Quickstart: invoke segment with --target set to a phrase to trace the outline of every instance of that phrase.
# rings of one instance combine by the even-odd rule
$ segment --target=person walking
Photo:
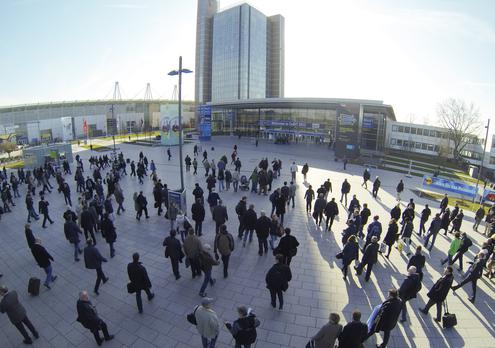
[[[359,246],[355,235],[350,235],[347,240],[342,251],[342,262],[343,264],[342,269],[343,275],[343,279],[346,280],[348,272],[348,268],[352,261],[359,259]]]
[[[444,233],[445,237],[447,235],[450,222],[450,211],[448,207],[444,210],[442,217],[441,218],[441,224],[440,229],[444,229],[445,232]]]
[[[482,277],[484,265],[485,265],[486,250],[481,250],[476,256],[473,263],[471,265],[464,276],[463,280],[458,284],[456,286],[452,286],[452,290],[455,291],[457,290],[466,284],[471,283],[472,289],[472,296],[467,299],[474,304],[476,296],[477,284],[478,279]]]
[[[194,316],[196,320],[196,327],[200,336],[201,334],[202,346],[204,348],[214,348],[220,331],[220,321],[216,313],[212,308],[213,298],[204,297],[201,302],[201,305],[196,307],[194,312]]]
[[[143,191],[140,191],[139,195],[136,197],[135,201],[137,204],[139,209],[136,216],[136,218],[139,222],[142,216],[143,212],[144,211],[146,219],[150,218],[149,217],[147,207],[147,200],[145,196],[143,195]]]
[[[43,220],[42,227],[45,228],[46,228],[46,223],[47,219],[52,225],[54,222],[51,218],[50,219],[48,205],[49,207],[49,202],[46,201],[44,195],[41,195],[41,200],[39,201],[38,210],[39,208],[39,213],[43,215]]]
[[[365,187],[366,190],[367,188],[367,183],[370,179],[371,175],[369,169],[367,168],[366,167],[363,173],[363,182],[361,186],[361,187]]]
[[[36,242],[36,238],[35,238],[33,233],[30,227],[30,224],[25,224],[25,229],[24,227],[25,233],[25,235],[27,242],[29,248],[32,249],[32,248]]]
[[[371,243],[371,238],[376,237],[378,242],[379,241],[381,236],[382,230],[382,226],[380,222],[379,221],[379,217],[380,216],[376,215],[373,218],[373,222],[369,224],[368,229],[367,227],[367,232],[365,244],[363,248],[363,252],[365,250],[367,246]]]
[[[335,343],[337,339],[341,333],[343,328],[339,323],[341,317],[336,313],[330,313],[329,318],[329,322],[322,327],[310,340],[310,342],[314,343],[314,348],[322,348],[335,347]]]
[[[447,254],[447,257],[441,261],[442,266],[443,265],[448,262],[449,266],[453,264],[453,260],[452,262],[454,256],[458,251],[461,245],[460,235],[459,231],[454,234],[454,238],[451,243]]]
[[[452,228],[450,232],[450,233],[455,232],[460,232],[460,230],[464,216],[463,211],[463,209],[460,209],[459,213],[457,214],[451,222],[452,222]]]
[[[381,182],[378,175],[373,183],[373,185],[372,194],[374,198],[377,198],[378,192],[381,185]]]
[[[82,235],[82,232],[77,224],[73,221],[71,216],[68,216],[68,217],[64,225],[64,233],[66,238],[70,243],[74,245],[74,261],[77,262],[79,261],[79,255],[83,252],[80,248],[80,240],[79,235]]]
[[[295,206],[295,196],[297,188],[296,184],[292,181],[290,182],[289,191],[289,200],[287,201],[287,205],[289,205],[291,201],[292,203],[292,208],[296,207]]]
[[[278,217],[281,224],[282,225],[283,225],[285,213],[286,213],[286,199],[284,195],[280,193],[276,199],[275,200],[275,205],[276,209],[275,212]]]
[[[442,314],[442,304],[446,299],[451,288],[454,278],[453,274],[453,270],[451,266],[447,266],[444,271],[442,277],[438,280],[435,283],[428,293],[429,300],[424,308],[420,309],[420,312],[426,315],[431,307],[435,304],[437,311],[435,321],[440,322]]]
[[[332,198],[326,205],[324,209],[324,213],[326,217],[325,228],[325,230],[331,231],[332,226],[335,218],[339,213],[338,206],[336,202],[334,197],[332,197]]]
[[[237,204],[235,208],[235,211],[238,217],[239,222],[238,233],[238,238],[241,239],[243,238],[243,234],[245,229],[244,224],[244,216],[247,211],[247,197],[243,196],[239,202]]]
[[[463,256],[469,249],[473,244],[472,240],[469,238],[465,232],[461,232],[461,244],[457,252],[452,260],[452,264],[454,264],[458,259],[459,261],[459,266],[458,270],[461,271],[463,270]]]
[[[215,221],[215,230],[216,234],[218,234],[220,226],[224,224],[228,221],[228,215],[226,207],[223,204],[222,200],[218,200],[218,205],[214,206],[212,213],[213,220]]]
[[[383,243],[388,246],[388,251],[385,257],[386,257],[388,260],[393,246],[398,239],[399,238],[398,227],[396,220],[392,218],[389,223],[387,232],[384,238]]]
[[[249,243],[253,242],[252,241],[253,234],[256,227],[257,218],[257,214],[254,209],[254,205],[250,203],[249,207],[243,217],[243,222],[245,233],[244,232],[243,243],[243,247],[247,246],[246,245],[246,241],[249,239]],[[284,203],[284,207],[285,209],[285,205]]]
[[[35,220],[39,220],[39,217],[37,213],[35,212],[33,199],[30,193],[28,192],[26,196],[25,202],[28,213],[28,215],[27,222],[30,223],[31,222],[31,218],[34,218]]]
[[[278,254],[275,256],[277,263],[273,265],[267,273],[265,279],[266,283],[266,287],[269,289],[271,298],[271,304],[273,308],[276,308],[276,297],[278,297],[279,303],[279,310],[282,310],[284,302],[283,297],[283,292],[288,289],[288,284],[292,278],[292,274],[290,268],[284,261],[285,257],[280,254]]]
[[[220,254],[223,265],[223,272],[224,278],[228,278],[228,268],[229,264],[230,256],[234,249],[235,245],[233,237],[227,230],[226,225],[220,225],[219,233],[215,236],[214,245],[214,250],[215,258],[218,262],[219,258],[218,252]]]
[[[379,251],[378,239],[375,235],[371,239],[371,243],[367,245],[363,253],[361,261],[357,267],[355,267],[356,275],[361,275],[362,271],[366,265],[367,267],[365,278],[365,281],[368,282],[370,278],[371,273],[373,266],[378,260],[378,249]]]
[[[292,164],[290,167],[291,177],[291,179],[294,183],[296,180],[296,174],[298,171],[298,167],[295,163],[294,160]]]
[[[226,327],[232,335],[235,340],[235,348],[250,348],[252,344],[256,343],[257,335],[256,329],[260,324],[259,320],[256,317],[251,308],[247,308],[244,306],[237,307],[237,311],[239,318],[232,323],[224,322]]]
[[[306,180],[307,178],[307,174],[309,170],[309,167],[307,163],[305,163],[302,168],[302,171],[301,171],[303,175],[304,182],[308,182]],[[294,178],[293,180],[295,180]]]
[[[345,198],[345,204],[343,205],[347,206],[347,195],[349,194],[351,187],[350,183],[346,180],[348,179],[344,179],[344,182],[342,183],[341,190],[341,196],[340,203],[343,203],[343,199]]]
[[[422,210],[420,219],[420,223],[418,233],[419,236],[422,236],[423,232],[426,235],[425,225],[428,220],[430,215],[431,215],[431,211],[428,205],[429,204],[425,204],[425,208]]]
[[[221,200],[220,197],[216,191],[215,193],[215,188],[212,188],[212,189],[208,196],[207,201],[209,205],[211,214],[213,219],[213,211],[214,207],[218,205]]]
[[[148,275],[145,267],[139,261],[140,256],[137,252],[132,255],[133,261],[127,265],[127,271],[130,282],[130,287],[132,288],[127,291],[132,290],[136,295],[136,300],[139,313],[143,312],[141,293],[144,290],[147,295],[149,302],[153,299],[155,295],[150,291],[152,285]]]
[[[101,228],[102,236],[104,237],[110,248],[110,256],[112,259],[115,255],[115,253],[114,244],[117,238],[116,230],[112,220],[110,218],[109,214],[105,213],[102,220],[101,221]]]
[[[322,221],[323,215],[323,213],[327,204],[327,202],[325,198],[323,193],[320,193],[315,201],[313,211],[313,216],[315,219],[315,224],[319,226],[320,226]]]
[[[425,265],[426,259],[426,258],[422,253],[422,249],[421,245],[416,246],[416,250],[415,254],[409,259],[407,266],[407,270],[408,269],[412,266],[416,267],[416,272],[419,276],[420,281],[422,282],[423,278],[423,269]]]
[[[94,245],[93,241],[90,239],[87,240],[87,245],[84,250],[84,255],[85,267],[88,269],[92,269],[96,270],[97,277],[94,289],[94,293],[99,296],[99,287],[102,280],[104,284],[110,279],[104,275],[102,268],[102,262],[107,262],[107,259],[103,257],[99,251]]]
[[[19,301],[18,296],[16,291],[10,291],[7,287],[2,285],[0,288],[0,297],[2,298],[0,304],[0,313],[6,313],[11,323],[17,328],[24,338],[23,343],[29,345],[33,343],[33,342],[27,331],[25,327],[27,327],[35,339],[39,338],[38,332],[33,325],[27,315],[27,313],[23,305]]]
[[[396,188],[397,197],[397,201],[400,202],[401,200],[401,195],[404,190],[404,184],[402,179],[401,179]]]
[[[446,193],[440,203],[440,214],[443,214],[446,209],[447,209],[449,201],[448,195]]]
[[[384,333],[383,342],[379,345],[377,345],[377,348],[385,348],[387,345],[390,337],[390,333],[395,327],[399,318],[399,316],[404,305],[398,297],[398,293],[397,289],[390,289],[388,292],[390,297],[382,303],[379,311],[375,318],[368,336],[369,337],[378,332],[381,331]]]
[[[306,201],[306,212],[310,214],[311,210],[312,200],[314,199],[315,195],[315,193],[313,189],[312,190],[312,185],[309,185],[308,189],[306,190],[304,198]]]
[[[87,291],[83,291],[79,293],[79,298],[77,302],[77,315],[78,313],[77,321],[81,323],[86,329],[89,329],[94,336],[97,343],[101,347],[104,338],[105,341],[109,341],[113,339],[114,335],[109,334],[108,329],[106,324],[99,316],[96,310],[96,308],[89,300],[89,296]],[[100,336],[99,331],[101,330],[103,334],[103,340]]]
[[[441,225],[441,220],[440,215],[441,214],[437,213],[432,221],[428,230],[428,232],[425,237],[424,244],[425,248],[427,248],[431,253],[431,251],[433,247],[438,233],[439,233]],[[428,249],[428,244],[430,240],[431,237],[431,243],[429,248]]]
[[[421,290],[421,280],[419,274],[417,274],[415,265],[408,267],[408,275],[403,281],[398,291],[399,297],[401,300],[403,305],[401,313],[401,317],[400,322],[406,322],[406,318],[407,310],[406,303],[410,300],[417,297],[417,293]]]
[[[361,312],[356,310],[352,314],[352,321],[348,322],[343,328],[341,333],[339,334],[338,339],[339,343],[338,348],[359,348],[363,347],[363,342],[367,339],[368,335],[368,327],[366,324],[361,322]]]
[[[211,246],[208,244],[203,245],[203,249],[200,253],[200,257],[199,257],[201,268],[201,272],[203,270],[204,278],[199,294],[202,298],[207,296],[206,290],[208,283],[212,286],[216,283],[216,279],[212,278],[212,267],[215,265],[219,265],[219,262],[214,259],[211,254]]]
[[[44,282],[44,286],[48,289],[51,289],[50,284],[56,280],[58,276],[53,275],[53,271],[51,261],[54,261],[53,257],[49,254],[47,250],[41,245],[41,240],[36,238],[35,244],[32,246],[31,251],[38,266],[44,270],[46,274],[46,278]]]
[[[184,256],[181,245],[180,241],[176,237],[177,233],[175,229],[172,229],[169,236],[166,237],[163,242],[163,246],[165,247],[165,258],[170,258],[172,269],[176,280],[181,278],[179,271],[179,263],[181,263]]]
[[[259,248],[258,253],[262,257],[264,250],[266,256],[268,252],[268,244],[267,240],[270,233],[271,224],[271,220],[267,217],[265,211],[261,211],[260,216],[257,220],[255,226],[256,233],[258,241]]]
[[[201,271],[199,261],[199,254],[202,249],[202,245],[200,240],[191,227],[188,231],[188,235],[185,239],[183,245],[184,253],[190,265],[193,279],[197,276],[201,276]]]
[[[410,250],[411,239],[413,230],[413,224],[410,218],[406,218],[404,222],[404,228],[403,228],[401,237],[404,244],[404,249],[406,253],[406,256],[410,256],[411,253]]]
[[[480,224],[484,217],[485,217],[486,213],[483,207],[484,206],[480,206],[476,212],[475,215],[475,221],[473,225],[473,230],[477,232],[478,232],[478,228]]]
[[[119,183],[115,183],[114,192],[115,199],[118,205],[117,211],[117,215],[121,215],[120,214],[121,211],[125,212],[125,208],[123,206],[124,199],[124,195]]]
[[[90,234],[91,236],[92,241],[93,239],[94,244],[96,244],[96,240],[94,232],[94,227],[96,224],[96,222],[93,215],[87,206],[88,205],[84,205],[83,208],[81,215],[81,226],[83,229],[86,241],[89,237]]]
[[[300,245],[298,241],[295,237],[291,235],[291,228],[285,228],[284,231],[285,235],[281,238],[279,243],[277,247],[274,252],[274,254],[278,253],[284,256],[284,263],[289,266],[293,257],[297,254],[297,249],[299,245]]]

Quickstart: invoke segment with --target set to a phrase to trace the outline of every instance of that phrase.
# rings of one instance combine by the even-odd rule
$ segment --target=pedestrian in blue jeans
[[[207,296],[206,289],[209,282],[211,287],[215,284],[216,280],[212,276],[212,265],[219,265],[219,262],[214,259],[211,254],[211,247],[209,244],[205,244],[202,251],[201,251],[199,256],[200,260],[201,268],[204,274],[204,279],[199,294],[202,298]]]
[[[41,239],[36,239],[35,243],[32,247],[31,250],[34,257],[39,266],[39,267],[43,268],[46,274],[46,278],[44,284],[47,289],[51,289],[50,283],[56,280],[57,276],[54,276],[51,264],[51,261],[55,261],[53,258],[41,244]]]
[[[216,313],[212,308],[213,299],[206,297],[204,297],[201,302],[201,305],[196,307],[194,311],[194,316],[196,320],[196,327],[198,331],[201,336],[202,344],[203,348],[214,348],[218,337],[220,326],[220,321]]]

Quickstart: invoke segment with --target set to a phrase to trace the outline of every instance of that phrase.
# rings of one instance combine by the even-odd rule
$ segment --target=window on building
[[[410,133],[410,127],[405,127],[404,133],[405,132],[406,133]]]
[[[395,138],[391,138],[390,140],[390,144],[392,145],[396,145],[397,141]]]
[[[490,165],[491,164],[495,164],[495,157],[491,156],[489,160]]]
[[[419,128],[417,128],[417,135],[423,135],[423,129]]]
[[[409,142],[405,140],[403,142],[403,147],[407,147],[406,148],[409,146]]]
[[[422,143],[421,146],[422,150],[427,150],[427,144],[426,143]]]
[[[411,129],[411,134],[416,134],[417,129],[413,127]]]
[[[434,148],[433,144],[427,144],[427,150],[429,151],[433,151],[434,149]]]
[[[401,139],[397,139],[397,145],[402,146],[403,145],[403,141]]]
[[[422,143],[416,142],[415,145],[416,149],[421,149]]]
[[[431,137],[436,137],[437,136],[436,132],[437,133],[435,130],[431,130],[430,129],[429,134]]]
[[[400,128],[396,125],[392,125],[392,131],[394,132],[398,132],[398,128]]]
[[[399,132],[404,132],[404,127],[403,126],[399,126],[398,129]]]
[[[439,152],[439,146],[438,145],[434,145],[434,150],[435,152]]]

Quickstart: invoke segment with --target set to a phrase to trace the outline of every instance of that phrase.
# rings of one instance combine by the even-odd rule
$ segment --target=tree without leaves
[[[467,105],[464,101],[459,99],[450,98],[438,105],[437,114],[439,119],[443,127],[447,128],[450,140],[452,141],[454,145],[453,154],[455,159],[462,159],[461,153],[465,147],[473,137],[476,137],[481,127],[480,115],[478,110],[473,103]]]
[[[17,145],[14,143],[6,141],[5,141],[1,143],[0,144],[0,150],[1,152],[5,152],[7,153],[9,158],[10,158],[10,154],[17,149]]]

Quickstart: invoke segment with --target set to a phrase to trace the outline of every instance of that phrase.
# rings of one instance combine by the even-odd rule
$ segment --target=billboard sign
[[[485,189],[483,193],[482,202],[487,202],[494,203],[495,205],[495,190],[491,189]]]
[[[207,141],[211,140],[211,106],[207,105],[203,105],[199,107],[199,132],[200,132],[199,136],[199,140],[202,141]]]
[[[62,141],[66,142],[70,141],[74,139],[73,132],[72,117],[63,117],[61,118],[62,128]]]
[[[179,144],[179,134],[180,128],[178,116],[178,104],[166,104],[160,106],[160,121],[161,143],[167,146]]]
[[[440,190],[444,192],[446,191],[458,194],[459,195],[471,197],[475,197],[477,193],[476,191],[476,187],[460,182],[458,182],[442,178],[424,175],[423,180],[423,187],[427,188]]]

